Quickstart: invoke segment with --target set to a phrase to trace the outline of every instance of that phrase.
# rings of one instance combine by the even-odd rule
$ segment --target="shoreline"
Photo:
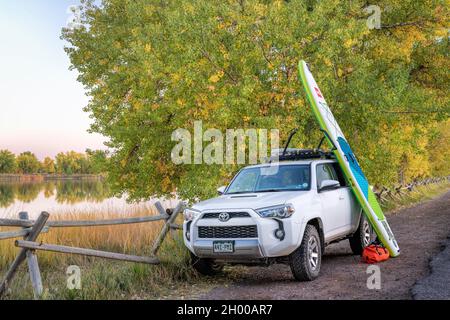
[[[40,182],[47,181],[70,180],[104,180],[105,176],[97,174],[74,174],[70,175],[64,174],[0,174],[0,182]]]

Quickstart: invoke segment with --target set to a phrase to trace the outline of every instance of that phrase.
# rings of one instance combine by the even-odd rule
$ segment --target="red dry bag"
[[[388,250],[382,246],[373,244],[364,248],[362,254],[362,260],[365,262],[370,264],[379,262],[387,260],[390,256]]]

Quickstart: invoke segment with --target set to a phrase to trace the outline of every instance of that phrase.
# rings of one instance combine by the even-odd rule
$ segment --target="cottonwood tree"
[[[56,172],[54,160],[49,157],[45,157],[41,165],[42,172],[44,173],[53,174]]]
[[[15,173],[17,165],[16,160],[16,158],[14,154],[8,150],[0,150],[0,173]]]
[[[41,165],[35,154],[29,151],[28,151],[20,153],[17,157],[17,164],[18,172],[24,174],[29,174],[38,173],[41,166]]]
[[[444,1],[432,0],[422,1],[408,0],[376,1],[381,10],[379,29],[367,27],[367,1],[299,1],[222,1],[179,0],[169,1],[131,0],[107,0],[98,5],[91,1],[84,1],[81,10],[81,26],[63,30],[63,37],[69,44],[66,51],[91,99],[85,110],[95,120],[90,131],[101,133],[109,139],[108,144],[112,151],[109,175],[115,193],[127,193],[131,199],[147,198],[153,195],[167,195],[175,191],[184,198],[205,197],[213,194],[216,187],[228,180],[238,167],[234,165],[174,165],[170,159],[170,152],[175,143],[169,139],[176,128],[192,129],[194,120],[202,120],[204,128],[253,128],[280,129],[282,141],[293,127],[299,126],[300,130],[292,145],[299,147],[313,147],[321,136],[297,76],[297,64],[300,58],[306,60],[370,181],[377,184],[393,184],[406,174],[407,179],[431,174],[433,165],[429,155],[431,129],[440,121],[448,117],[448,40],[447,25],[448,9]]]

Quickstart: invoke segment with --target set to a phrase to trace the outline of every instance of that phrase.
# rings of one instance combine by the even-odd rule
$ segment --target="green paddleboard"
[[[299,74],[307,95],[309,101],[321,128],[326,133],[326,137],[331,146],[340,166],[345,174],[358,201],[371,224],[379,239],[388,250],[391,257],[399,256],[400,252],[399,247],[385,217],[373,191],[361,169],[355,156],[324,98],[305,61],[299,61]]]

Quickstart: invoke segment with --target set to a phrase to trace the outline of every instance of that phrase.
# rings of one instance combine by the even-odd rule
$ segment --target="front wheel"
[[[316,279],[318,276],[320,271],[322,254],[322,248],[318,230],[312,225],[307,225],[304,234],[301,246],[294,251],[289,257],[289,262],[291,270],[295,279],[299,281],[310,281]]]
[[[198,272],[203,275],[209,276],[213,276],[218,274],[223,270],[223,266],[222,264],[218,264],[212,259],[200,258],[191,253],[191,264],[194,269]]]
[[[361,255],[364,248],[371,244],[374,239],[374,234],[373,229],[365,215],[361,212],[360,224],[356,232],[349,239],[351,249],[354,255]]]

